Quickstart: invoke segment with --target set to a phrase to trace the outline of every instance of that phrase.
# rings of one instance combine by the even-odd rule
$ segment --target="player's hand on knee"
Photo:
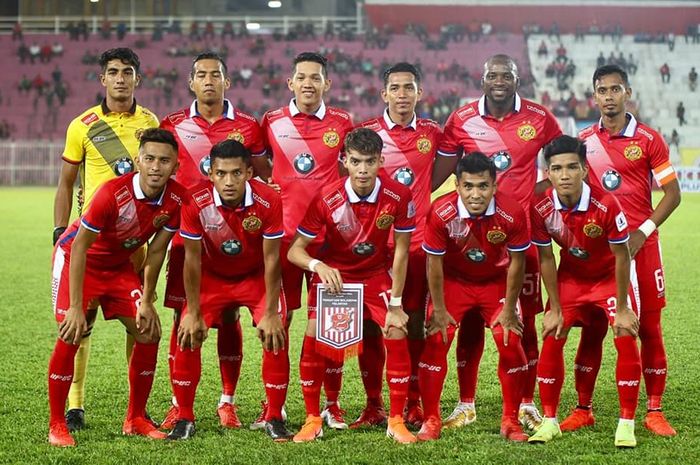
[[[542,325],[542,338],[548,337],[553,335],[558,340],[563,334],[564,321],[561,309],[553,307],[544,314]]]
[[[201,346],[203,342],[206,338],[208,329],[204,321],[201,317],[194,317],[192,314],[188,313],[182,317],[178,331],[178,346],[182,349],[188,349],[193,350]]]
[[[141,302],[136,314],[135,321],[136,326],[140,334],[146,336],[151,341],[156,341],[160,339],[161,335],[161,326],[158,314],[152,302]]]
[[[629,335],[637,337],[639,329],[639,320],[635,314],[627,306],[617,309],[613,325],[613,330],[616,337]]]
[[[281,318],[276,314],[272,315],[265,315],[257,325],[258,335],[263,345],[264,350],[272,351],[276,354],[280,350],[284,348],[285,344],[285,330]]]
[[[383,330],[384,336],[388,337],[391,329],[395,328],[400,331],[407,335],[408,331],[407,326],[408,320],[408,316],[403,310],[401,306],[395,306],[389,305],[389,309],[386,316],[385,323]]]
[[[331,293],[339,293],[342,291],[343,283],[340,271],[336,268],[330,267],[322,262],[321,262],[316,265],[315,271],[319,276],[326,288]]]
[[[84,313],[81,309],[74,307],[70,307],[63,320],[59,325],[59,338],[63,341],[68,344],[76,345],[79,344],[83,334],[87,332],[88,326]]]
[[[503,328],[503,337],[504,345],[507,346],[510,332],[514,332],[520,337],[522,337],[523,328],[523,324],[521,320],[515,312],[504,307],[499,314],[491,328],[499,325]]]
[[[448,334],[447,330],[450,325],[457,326],[457,322],[455,320],[446,309],[434,309],[430,318],[426,323],[427,335],[431,336],[437,333],[441,333],[444,343],[448,344]]]

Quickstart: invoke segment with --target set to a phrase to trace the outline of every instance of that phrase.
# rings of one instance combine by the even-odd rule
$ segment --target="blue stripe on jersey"
[[[430,248],[424,244],[422,244],[422,249],[428,253],[434,255],[445,255],[446,251],[446,250],[442,249],[444,250],[432,249]]]
[[[412,232],[416,230],[416,226],[412,226],[410,227],[404,228],[400,228],[396,227],[393,229],[397,232]]]
[[[180,235],[184,238],[192,240],[200,240],[202,239],[202,235],[192,234],[194,233],[189,233],[183,230],[180,230]]]
[[[75,230],[64,237],[58,242],[58,246],[62,246],[63,245],[70,240],[74,238],[77,234],[78,230]]]
[[[300,226],[297,228],[297,232],[309,238],[314,238],[318,235],[317,234],[305,229]]]
[[[171,228],[166,225],[167,226],[163,226],[163,229],[169,232],[174,233],[178,231],[178,228]]]
[[[530,242],[527,243],[523,245],[509,246],[508,245],[507,249],[512,252],[521,252],[526,250],[531,246]]]
[[[87,229],[91,231],[96,233],[100,233],[101,229],[97,228],[97,227],[92,225],[89,223],[83,218],[81,218],[81,225]]]
[[[537,246],[542,247],[550,246],[552,242],[551,243],[551,238],[550,240],[543,242],[534,240],[530,241]]]
[[[623,237],[624,238],[613,240],[608,240],[609,243],[616,244],[622,244],[628,242],[629,238],[629,235],[627,235]]]
[[[271,233],[265,234],[263,234],[263,238],[268,239],[275,239],[282,238],[284,234],[283,230],[278,232]]]

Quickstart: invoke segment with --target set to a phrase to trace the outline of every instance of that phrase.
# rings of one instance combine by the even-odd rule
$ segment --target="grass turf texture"
[[[203,373],[196,404],[198,435],[191,441],[170,444],[120,435],[127,401],[127,381],[123,328],[117,321],[107,323],[99,317],[94,332],[88,373],[86,409],[87,429],[75,435],[79,447],[68,450],[54,449],[47,444],[47,364],[57,333],[50,305],[51,211],[53,188],[0,188],[0,220],[5,227],[0,250],[0,294],[2,298],[0,334],[3,345],[0,414],[0,463],[83,463],[96,464],[151,463],[261,463],[329,464],[360,463],[506,463],[510,464],[561,463],[698,463],[700,459],[700,437],[698,430],[700,387],[697,379],[700,363],[695,351],[700,315],[695,308],[698,264],[700,260],[700,195],[685,195],[681,206],[662,228],[669,306],[665,311],[664,326],[671,371],[665,401],[665,413],[680,434],[674,438],[652,437],[642,426],[645,399],[643,387],[637,419],[637,449],[617,451],[612,444],[617,418],[617,400],[614,379],[615,351],[609,336],[595,398],[596,427],[575,433],[567,433],[554,443],[542,446],[506,443],[498,434],[500,411],[500,391],[497,379],[495,348],[489,336],[481,369],[477,401],[478,421],[469,427],[445,433],[440,441],[409,446],[396,445],[386,438],[382,429],[337,432],[326,429],[324,439],[307,445],[272,443],[264,433],[249,431],[245,427],[257,416],[263,393],[260,377],[260,346],[245,310],[242,317],[245,329],[244,364],[236,398],[244,429],[222,431],[214,414],[220,391],[215,331],[211,331],[203,352]],[[303,401],[298,381],[298,363],[305,318],[304,310],[296,313],[291,333],[291,379],[287,407],[290,428],[297,431],[304,419]],[[163,329],[156,379],[148,410],[155,419],[161,419],[169,406],[170,392],[167,379],[167,340],[171,326],[170,311],[159,306]],[[356,418],[365,403],[356,358],[347,363],[341,400],[348,423]],[[576,404],[571,367],[579,332],[574,329],[567,347],[567,378],[562,398],[561,419]],[[457,398],[453,353],[443,399],[443,414],[449,414]]]

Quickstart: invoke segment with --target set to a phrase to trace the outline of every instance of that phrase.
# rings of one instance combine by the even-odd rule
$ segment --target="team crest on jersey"
[[[244,145],[245,142],[245,138],[243,134],[239,131],[237,130],[232,132],[227,135],[227,139],[237,141]]]
[[[498,171],[504,171],[508,169],[512,164],[512,159],[508,151],[502,150],[492,154],[491,158],[493,161]]]
[[[330,129],[324,133],[323,137],[323,141],[326,146],[333,148],[339,145],[340,141],[340,137],[338,133],[334,129]]]
[[[619,188],[622,183],[622,179],[620,174],[614,170],[608,170],[603,173],[601,178],[601,182],[604,188],[609,191],[613,191]]]
[[[416,144],[417,149],[421,154],[425,154],[429,153],[432,148],[432,144],[430,140],[424,136],[419,139],[418,140]]]
[[[474,262],[479,263],[485,261],[487,257],[484,251],[478,248],[471,248],[465,254],[468,259]]]
[[[488,231],[486,237],[488,242],[494,244],[498,244],[502,243],[506,240],[507,236],[505,232],[499,228]]]
[[[400,183],[406,186],[410,186],[414,181],[415,177],[413,171],[407,167],[403,167],[396,171],[394,175],[394,179]]]
[[[522,140],[527,142],[535,138],[537,134],[537,132],[534,126],[528,123],[522,124],[517,130],[517,134],[520,138]]]
[[[385,213],[378,217],[376,221],[376,225],[379,229],[384,230],[389,229],[389,227],[393,224],[395,217],[389,214]]]
[[[596,238],[600,237],[603,233],[603,228],[594,222],[592,221],[583,226],[583,230],[584,234],[588,237],[592,238]]]
[[[138,245],[140,242],[139,238],[132,237],[125,240],[122,244],[123,248],[127,249],[131,249]]]
[[[134,135],[134,136],[136,140],[140,140],[145,130],[144,128],[139,128],[135,130]]]
[[[302,174],[306,174],[313,170],[315,163],[314,159],[312,155],[307,153],[301,153],[296,156],[293,161],[293,164],[296,171]]]
[[[588,259],[589,258],[589,254],[585,249],[578,247],[572,247],[569,249],[569,253],[573,256],[579,259],[584,260]]]
[[[230,239],[222,243],[220,247],[221,251],[225,254],[231,256],[239,255],[242,251],[242,245],[240,241],[234,239]]]
[[[200,172],[206,177],[208,177],[210,173],[211,169],[211,160],[209,154],[201,159],[199,164]]]
[[[355,245],[352,249],[353,253],[359,256],[372,256],[375,252],[375,248],[374,244],[367,242],[362,242]]]
[[[159,229],[163,227],[167,222],[170,218],[170,215],[166,212],[162,212],[155,216],[153,220],[153,226],[157,229]]]
[[[633,143],[625,148],[624,153],[625,158],[630,161],[634,161],[638,160],[643,157],[643,152],[640,146],[634,143]]]
[[[116,175],[119,176],[130,173],[134,170],[134,164],[132,159],[128,157],[122,157],[113,163],[113,170]]]
[[[255,231],[260,229],[262,223],[261,219],[254,215],[252,215],[247,217],[242,221],[242,225],[245,231]]]

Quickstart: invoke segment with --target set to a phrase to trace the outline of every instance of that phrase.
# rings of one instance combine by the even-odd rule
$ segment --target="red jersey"
[[[438,147],[441,141],[442,133],[438,124],[431,120],[414,118],[408,126],[403,127],[393,122],[390,118],[387,109],[382,117],[373,119],[365,122],[360,125],[378,132],[384,143],[382,153],[384,158],[382,174],[395,180],[410,188],[416,207],[416,230],[411,237],[411,249],[419,249],[423,241],[425,221],[430,210],[431,198],[431,185],[432,169]]]
[[[108,181],[98,190],[85,214],[74,222],[62,237],[58,245],[68,252],[80,226],[98,234],[97,239],[87,251],[87,267],[103,269],[117,268],[129,262],[130,256],[162,228],[173,233],[179,229],[181,200],[185,192],[184,188],[174,180],[169,179],[159,198],[155,200],[147,199],[138,182],[140,175],[137,171]]]
[[[263,239],[277,239],[283,237],[282,218],[282,209],[280,197],[273,189],[258,181],[253,180],[246,183],[243,204],[237,208],[230,208],[223,204],[221,198],[211,182],[200,183],[187,192],[183,206],[180,235],[187,239],[202,241],[202,270],[227,278],[240,278],[264,272]]]
[[[471,216],[457,192],[451,192],[436,199],[433,204],[427,220],[425,238],[423,249],[430,255],[444,255],[444,275],[450,278],[476,282],[491,281],[495,279],[506,279],[510,258],[508,252],[523,252],[531,246],[524,211],[520,205],[510,198],[500,195],[494,197],[484,213],[479,216]]]
[[[621,244],[628,241],[627,220],[616,199],[602,190],[584,183],[581,199],[574,208],[568,209],[562,205],[554,189],[550,188],[543,194],[534,198],[531,214],[532,228],[532,242],[539,246],[549,246],[552,238],[561,246],[559,273],[569,278],[599,281],[608,278],[614,279],[615,258],[610,249],[609,243]]]
[[[283,205],[285,235],[291,240],[309,205],[309,201],[325,186],[339,179],[338,165],[346,134],[354,128],[350,115],[342,110],[325,106],[323,102],[315,114],[309,115],[300,112],[293,99],[288,106],[266,113],[262,121],[263,134],[272,156],[272,177],[275,183],[281,186],[281,193]]]
[[[611,134],[599,123],[583,130],[578,136],[587,144],[587,160],[590,170],[588,181],[600,187],[616,197],[628,218],[632,228],[638,228],[653,212],[651,197],[652,185],[652,177],[661,186],[678,179],[669,159],[669,150],[661,135],[649,127],[638,122],[633,115],[628,114],[629,121],[626,127],[618,134]],[[658,237],[656,230],[652,236]]]
[[[415,209],[409,189],[395,181],[385,178],[377,178],[374,189],[367,197],[361,198],[353,191],[349,178],[345,177],[323,188],[311,203],[297,231],[306,237],[315,238],[325,227],[325,243],[322,249],[320,258],[329,266],[337,268],[344,274],[362,278],[387,270],[391,267],[388,242],[392,227],[396,232],[411,232],[415,230]]]
[[[499,193],[511,196],[526,208],[531,200],[537,179],[537,156],[542,147],[562,134],[556,118],[544,107],[531,101],[522,99],[516,93],[514,109],[500,121],[488,114],[484,96],[454,111],[445,124],[443,141],[438,150],[440,156],[456,156],[462,148],[464,153],[480,151],[493,159],[497,169],[497,180]]]
[[[179,147],[178,154],[179,167],[176,173],[176,180],[184,186],[189,188],[208,178],[210,167],[210,160],[209,155],[213,146],[217,143],[227,139],[234,139],[240,142],[250,151],[253,156],[263,156],[265,152],[260,126],[254,117],[249,115],[234,108],[230,101],[224,99],[224,112],[223,117],[211,124],[198,114],[196,99],[190,107],[171,114],[164,118],[159,126],[174,134],[178,142]]]

